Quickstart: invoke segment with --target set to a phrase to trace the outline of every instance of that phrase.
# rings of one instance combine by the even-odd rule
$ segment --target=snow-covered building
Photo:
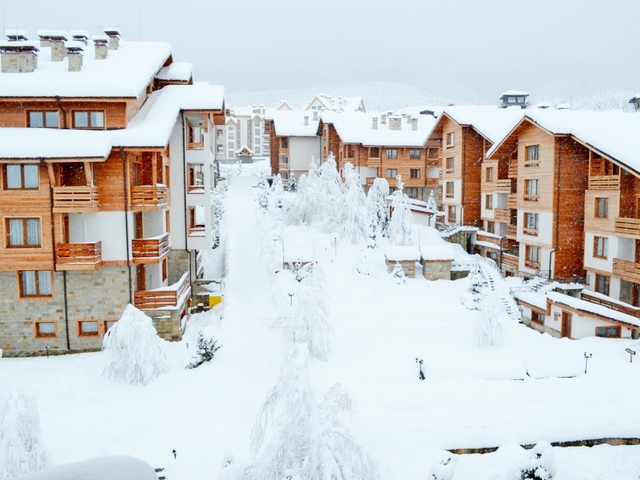
[[[231,109],[227,109],[225,125],[218,127],[216,135],[216,152],[220,160],[229,163],[241,162],[246,163],[250,161],[270,159],[270,138],[269,125],[265,124],[265,105],[255,105],[251,107],[243,107],[235,106]],[[247,151],[251,151],[251,156],[247,155]]]
[[[397,186],[396,176],[401,175],[405,191],[410,198],[426,201],[431,191],[438,197],[439,189],[440,163],[438,156],[439,148],[437,142],[429,142],[429,133],[436,122],[434,115],[419,115],[415,117],[406,114],[353,112],[323,112],[317,133],[322,137],[322,153],[325,158],[331,153],[335,154],[338,167],[341,171],[347,161],[352,163],[360,175],[362,183],[371,186],[376,177],[386,178],[392,188]]]
[[[502,108],[519,107],[524,109],[529,106],[527,100],[529,93],[521,91],[514,90],[510,90],[505,92],[501,95],[499,99],[501,102],[500,107]]]
[[[634,107],[636,112],[640,111],[640,94],[638,94],[633,97],[633,98],[629,100],[629,103],[633,104]]]
[[[6,355],[36,354],[48,348],[50,352],[80,351],[100,348],[104,333],[130,302],[151,316],[160,335],[168,339],[179,338],[193,280],[198,276],[197,251],[213,247],[214,235],[213,189],[215,180],[214,127],[224,122],[224,87],[193,83],[190,64],[175,64],[168,43],[123,41],[118,29],[104,29],[106,35],[94,36],[90,47],[86,32],[74,32],[72,45],[63,31],[40,31],[40,42],[0,41],[0,176],[0,216],[6,239],[0,247],[0,285],[5,297],[0,307],[0,346]]]
[[[316,110],[320,111],[351,112],[364,112],[366,111],[363,98],[358,96],[354,97],[341,97],[343,96],[334,97],[324,94],[317,95],[303,107],[304,110],[311,111]]]

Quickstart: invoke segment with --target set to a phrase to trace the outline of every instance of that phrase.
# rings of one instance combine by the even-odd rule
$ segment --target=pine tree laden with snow
[[[287,187],[287,191],[293,193],[297,192],[297,186],[295,172],[291,171],[290,173]]]
[[[484,288],[484,278],[482,275],[480,266],[477,262],[472,268],[467,277],[468,285],[467,289],[461,297],[461,302],[468,310],[481,310],[481,303],[485,295]]]
[[[196,356],[192,358],[191,363],[187,365],[186,369],[193,369],[198,367],[204,363],[212,360],[215,354],[223,345],[217,345],[217,339],[214,337],[206,339],[201,331],[197,339],[197,345]]]
[[[403,191],[403,185],[400,174],[397,177],[397,188],[393,194],[393,209],[389,229],[389,236],[390,242],[394,245],[411,245],[413,242],[413,224],[408,196]]]
[[[150,318],[132,305],[128,305],[119,321],[110,328],[103,341],[103,348],[108,362],[102,374],[108,378],[114,379],[135,385],[146,385],[159,375],[168,371],[168,364],[163,340],[159,338]]]
[[[503,315],[503,310],[497,297],[493,294],[489,292],[483,299],[480,305],[480,319],[475,326],[475,342],[478,347],[490,347],[499,346],[504,343],[505,336],[504,329],[501,322],[501,318]]]
[[[342,211],[343,198],[342,183],[333,154],[330,154],[326,161],[319,168],[319,176],[317,182],[317,195],[319,216],[319,220],[325,232],[336,232],[343,221],[343,209]]]
[[[50,462],[42,441],[38,410],[35,400],[21,392],[14,392],[0,401],[0,479],[8,479],[41,470],[48,467]]]
[[[435,198],[433,190],[431,190],[427,201],[426,209],[431,212],[437,212],[438,210],[437,204]]]
[[[447,453],[439,462],[430,469],[429,473],[428,480],[453,480],[458,460],[456,456],[452,454]]]
[[[247,478],[258,480],[279,480],[288,479],[311,480],[345,480],[349,479],[376,480],[380,478],[376,465],[342,423],[340,416],[350,411],[352,401],[339,385],[332,387],[319,405],[309,379],[308,364],[308,350],[306,344],[300,344],[293,349],[284,362],[279,381],[268,394],[251,434],[251,446],[255,461],[246,471]]]
[[[376,240],[377,236],[387,237],[389,229],[389,210],[386,198],[389,194],[389,185],[386,179],[382,178],[376,178],[367,195],[367,207],[369,218],[369,233],[370,243],[374,243],[372,248],[375,248]]]
[[[391,273],[391,275],[395,283],[399,285],[403,285],[406,284],[406,276],[404,272],[402,265],[398,262],[397,261]]]
[[[265,174],[261,173],[259,180],[256,186],[258,190],[257,200],[260,207],[263,211],[267,211],[269,204],[269,188],[267,180]]]
[[[553,448],[550,443],[545,441],[537,444],[528,454],[527,458],[525,458],[514,476],[514,480],[554,480],[556,473],[556,462]]]
[[[360,176],[351,163],[347,162],[344,167],[345,189],[343,200],[342,215],[343,219],[340,233],[343,238],[348,240],[353,244],[358,244],[364,241],[367,235],[366,210],[366,197],[360,181]]]

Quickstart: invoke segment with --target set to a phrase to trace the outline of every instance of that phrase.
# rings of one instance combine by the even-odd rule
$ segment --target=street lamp
[[[592,359],[592,353],[587,354],[586,350],[584,353],[585,363],[585,372],[583,373],[587,374],[587,371],[588,361],[591,357]]]
[[[295,294],[296,293],[291,292],[289,293],[288,294],[288,295],[290,299],[290,306],[292,306],[292,299]]]
[[[423,361],[424,363],[423,359],[420,359],[416,358],[415,360],[419,365],[419,379],[421,380],[425,380],[425,376],[422,369]]]

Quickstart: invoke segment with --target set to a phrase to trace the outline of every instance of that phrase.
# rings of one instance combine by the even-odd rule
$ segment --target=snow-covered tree
[[[330,154],[326,161],[319,167],[319,176],[317,182],[317,198],[318,202],[317,207],[320,214],[320,221],[325,231],[328,232],[336,231],[342,222],[341,214],[342,196],[342,183],[333,154]]]
[[[367,228],[366,217],[366,198],[360,180],[360,176],[351,163],[346,163],[344,167],[345,191],[343,198],[341,237],[348,240],[353,244],[360,244],[366,237]]]
[[[259,205],[262,210],[267,210],[269,203],[269,186],[265,174],[261,173],[259,180],[256,186],[258,190],[257,200]]]
[[[245,473],[248,479],[335,480],[360,479],[375,480],[380,478],[376,465],[354,438],[340,420],[340,415],[349,412],[352,400],[337,385],[330,389],[319,406],[309,380],[308,361],[309,354],[306,344],[296,345],[285,360],[279,381],[268,394],[251,434],[252,453],[255,460]]]
[[[438,464],[434,465],[430,470],[427,480],[453,480],[455,473],[455,471],[458,460],[456,456],[447,452],[447,454],[440,460]]]
[[[468,286],[466,290],[461,297],[461,303],[469,310],[481,310],[481,302],[485,295],[484,288],[484,281],[479,264],[477,262],[472,268],[467,278]]]
[[[282,209],[282,201],[284,189],[281,176],[278,174],[273,178],[272,186],[270,190],[269,199],[269,208],[271,211],[275,211],[275,209]]]
[[[217,345],[217,340],[215,337],[205,338],[202,332],[200,332],[197,339],[197,345],[196,356],[192,358],[191,362],[187,365],[187,369],[197,368],[204,363],[212,360],[215,354],[223,345]]]
[[[287,187],[287,191],[293,193],[297,192],[297,185],[296,181],[295,172],[291,171],[290,174]]]
[[[413,225],[409,203],[409,198],[403,191],[403,185],[400,174],[397,177],[397,188],[393,194],[393,210],[389,227],[389,234],[390,242],[395,245],[411,245],[413,241]]]
[[[329,315],[328,308],[329,302],[324,286],[325,279],[318,264],[309,264],[300,270],[299,278],[301,278],[300,286],[296,294],[293,313],[276,321],[275,325],[281,328],[285,337],[290,341],[297,344],[307,343],[310,357],[327,362],[330,351],[329,337],[332,331],[328,321]]]
[[[437,204],[435,198],[433,190],[431,190],[428,198],[427,201],[426,209],[431,212],[437,212],[438,210]]]
[[[401,283],[402,285],[406,284],[406,277],[402,265],[398,262],[397,261],[391,273],[391,275],[396,284],[400,285]]]
[[[498,299],[494,294],[490,293],[481,301],[481,309],[480,320],[475,327],[475,333],[476,345],[480,347],[487,347],[498,346],[504,343],[505,333],[501,322],[501,318],[503,314],[503,310]]]
[[[378,236],[387,237],[389,228],[389,210],[386,198],[389,194],[389,185],[386,179],[382,178],[376,178],[367,195],[367,208],[369,219],[369,247],[375,248]]]
[[[220,244],[220,222],[225,210],[226,191],[227,181],[218,183],[214,190],[213,200],[214,212],[214,238],[213,249],[217,248]]]
[[[42,441],[38,410],[35,400],[21,392],[14,392],[0,402],[0,479],[7,479],[41,470],[49,466],[49,459]]]
[[[159,338],[150,318],[132,305],[128,305],[119,321],[114,324],[109,330],[103,341],[103,349],[106,353],[107,361],[103,374],[108,378],[124,381],[129,384],[146,385],[159,375],[168,371],[168,364],[162,339]]]
[[[528,454],[527,458],[524,459],[514,477],[514,480],[552,480],[556,474],[556,464],[555,455],[552,447],[549,442],[544,441],[537,444]]]

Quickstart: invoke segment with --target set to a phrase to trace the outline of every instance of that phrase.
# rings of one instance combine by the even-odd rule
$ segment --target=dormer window
[[[74,128],[79,129],[105,129],[104,116],[104,111],[75,111],[73,116],[74,124]]]
[[[29,111],[29,127],[34,128],[59,128],[59,118],[58,111]]]

